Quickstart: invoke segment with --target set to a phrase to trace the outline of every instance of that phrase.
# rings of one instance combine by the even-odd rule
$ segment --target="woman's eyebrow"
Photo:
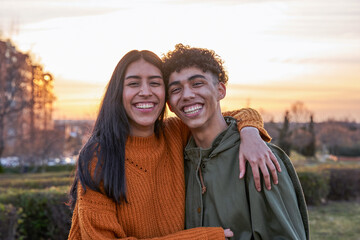
[[[137,75],[128,75],[130,76],[126,76],[125,79],[125,80],[130,79],[141,79],[141,77]],[[152,79],[156,79],[158,78],[163,79],[161,75],[154,75],[147,78]]]
[[[130,75],[126,77],[125,76],[125,80],[130,79],[141,79],[141,77],[137,75]]]
[[[164,78],[160,75],[152,75],[154,76],[150,76],[149,79],[154,79],[158,78],[162,79]]]

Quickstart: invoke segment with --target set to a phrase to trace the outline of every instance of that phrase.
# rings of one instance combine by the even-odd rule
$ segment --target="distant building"
[[[62,147],[63,156],[67,157],[77,155],[79,152],[82,146],[88,139],[92,130],[94,124],[94,120],[54,120],[54,127],[58,132],[60,137],[63,139],[61,149]]]

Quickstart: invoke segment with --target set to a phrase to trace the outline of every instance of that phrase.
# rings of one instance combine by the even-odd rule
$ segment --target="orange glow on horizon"
[[[297,101],[303,102],[308,109],[314,113],[315,121],[324,121],[328,119],[335,119],[342,120],[346,119],[360,121],[360,97],[356,86],[345,86],[340,89],[335,86],[324,87],[322,84],[316,85],[299,87],[295,84],[251,85],[243,85],[229,84],[227,87],[227,95],[221,104],[223,110],[229,110],[250,107],[256,109],[262,113],[265,121],[272,119],[276,121],[281,121],[285,112],[291,105]],[[55,90],[58,97],[54,107],[55,111],[54,116],[55,119],[96,119],[97,113],[105,86],[101,84],[70,83],[63,85],[55,82]],[[168,115],[173,116],[170,112]]]

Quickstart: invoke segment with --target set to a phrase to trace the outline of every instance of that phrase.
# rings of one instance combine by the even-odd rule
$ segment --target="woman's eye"
[[[159,82],[151,82],[150,85],[153,86],[159,86],[162,84]]]
[[[139,83],[137,82],[130,82],[126,84],[128,85],[126,86],[134,87],[139,85]]]

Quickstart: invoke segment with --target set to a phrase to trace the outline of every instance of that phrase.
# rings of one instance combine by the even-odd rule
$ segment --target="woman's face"
[[[127,69],[125,74],[123,92],[123,103],[130,125],[130,135],[135,136],[151,136],[154,132],[155,122],[158,118],[165,104],[165,87],[160,69],[142,59],[141,59],[130,64]]]

